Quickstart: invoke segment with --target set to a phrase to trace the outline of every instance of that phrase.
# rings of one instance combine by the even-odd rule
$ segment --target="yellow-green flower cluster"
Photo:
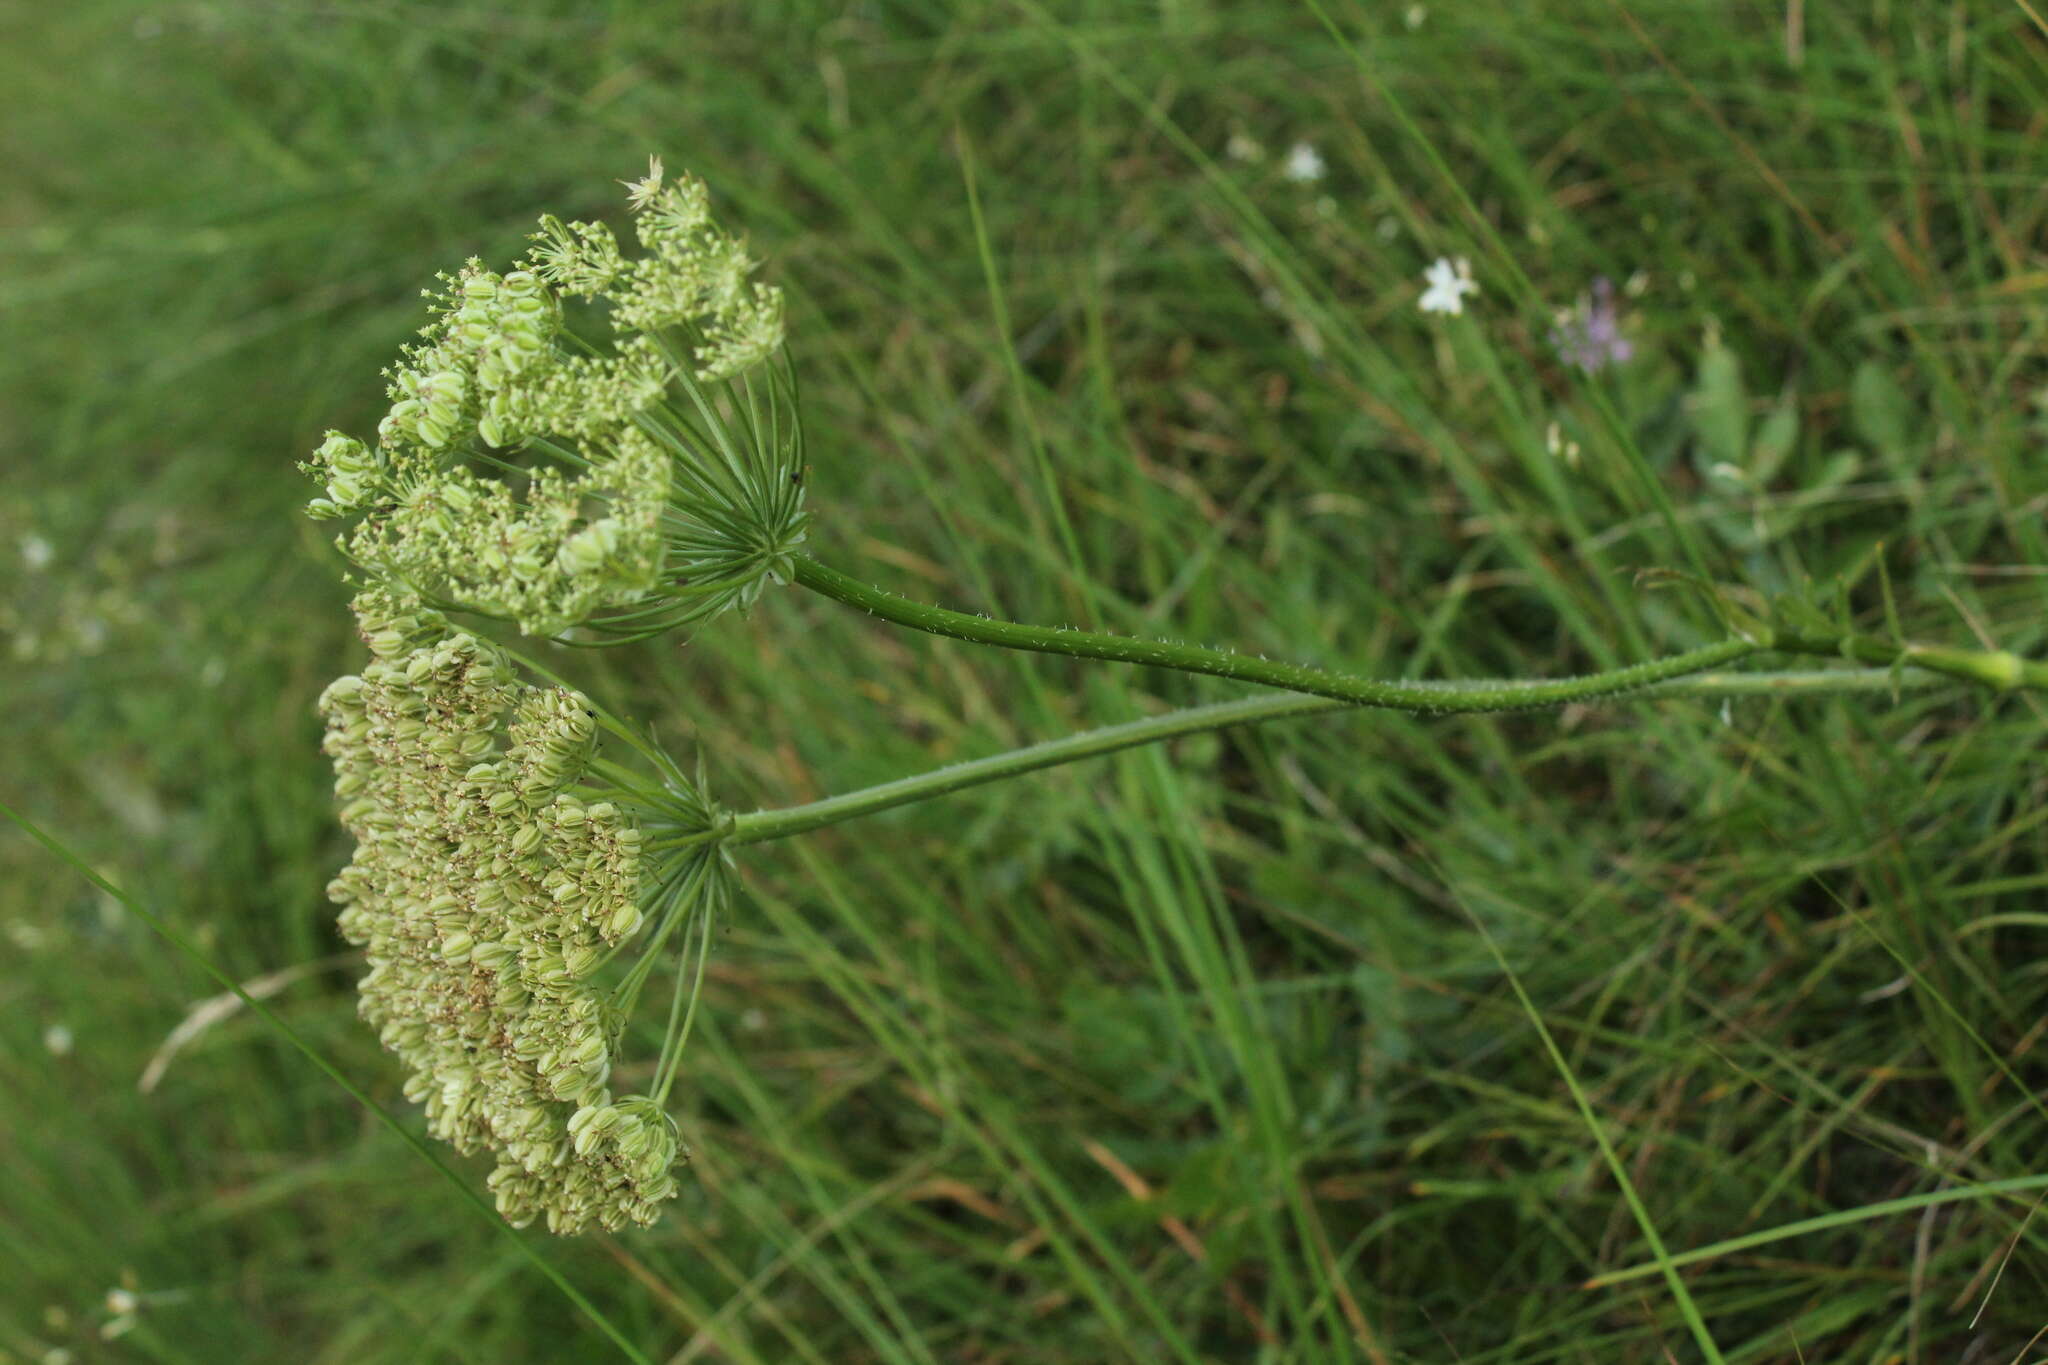
[[[734,439],[720,410],[693,388],[688,417],[663,419],[660,406],[672,383],[688,386],[735,378],[771,359],[783,344],[781,292],[748,279],[754,265],[743,244],[715,226],[704,184],[688,177],[668,183],[657,159],[646,178],[627,187],[643,255],[628,260],[605,225],[544,217],[529,258],[502,276],[474,260],[428,295],[435,319],[386,375],[391,407],[378,426],[376,446],[333,431],[303,467],[325,485],[309,514],[361,519],[338,543],[358,564],[436,599],[514,620],[528,634],[553,635],[598,613],[638,604],[671,574],[720,595],[712,609],[745,602],[803,535],[794,479],[802,463],[793,428]],[[615,339],[602,353],[561,336],[564,294],[603,301]],[[508,462],[530,448],[552,460],[528,469]]]
[[[375,588],[358,596],[354,610],[374,657],[360,675],[336,680],[320,699],[343,822],[357,840],[356,856],[330,886],[344,936],[364,949],[371,968],[360,984],[362,1013],[411,1070],[404,1093],[424,1106],[431,1132],[465,1152],[488,1149],[499,1161],[490,1183],[506,1219],[521,1226],[542,1214],[558,1233],[653,1221],[658,1203],[674,1195],[675,1132],[651,1101],[613,1098],[607,1086],[619,1024],[589,980],[608,949],[640,929],[643,861],[640,831],[631,817],[608,802],[580,800],[574,790],[590,760],[595,723],[585,700],[566,689],[525,686],[504,654],[412,601]]]
[[[645,178],[628,186],[638,240],[647,254],[623,268],[602,292],[611,301],[613,326],[620,331],[652,333],[679,326],[691,328],[702,338],[696,349],[698,380],[709,381],[731,377],[767,359],[783,341],[783,304],[781,290],[746,279],[754,267],[743,243],[724,234],[710,218],[708,189],[692,176],[665,184],[661,161],[654,157]]]
[[[561,305],[550,287],[529,270],[499,275],[473,260],[432,299],[439,319],[388,376],[392,407],[379,425],[377,448],[332,431],[306,467],[327,485],[308,510],[317,517],[362,516],[340,543],[354,561],[465,607],[513,619],[528,634],[552,635],[599,609],[636,601],[656,580],[662,566],[662,513],[669,491],[669,459],[632,421],[661,396],[667,380],[667,362],[645,345],[604,357],[565,357],[555,345]],[[483,477],[458,459],[467,448],[509,449],[549,436],[574,472],[546,465],[529,472],[521,495],[504,479]]]
[[[780,289],[747,280],[754,267],[743,243],[725,234],[711,218],[708,188],[692,176],[666,182],[660,158],[652,158],[647,177],[627,185],[642,257],[628,261],[605,224],[543,218],[530,260],[533,271],[568,292],[607,300],[613,329],[622,336],[653,335],[677,329],[695,338],[696,377],[704,383],[732,377],[767,360],[783,343],[783,301]]]

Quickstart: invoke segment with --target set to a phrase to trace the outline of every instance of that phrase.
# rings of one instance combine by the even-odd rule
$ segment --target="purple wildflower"
[[[1611,281],[1604,276],[1595,279],[1590,296],[1582,295],[1574,310],[1560,314],[1558,326],[1551,333],[1550,340],[1562,358],[1588,374],[1594,374],[1609,366],[1624,363],[1633,356],[1633,344],[1622,335]]]

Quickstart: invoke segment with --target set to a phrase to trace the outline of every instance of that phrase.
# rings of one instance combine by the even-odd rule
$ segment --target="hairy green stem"
[[[1321,697],[1285,695],[1258,697],[1184,709],[1088,731],[923,773],[794,807],[759,811],[734,817],[728,842],[741,845],[776,839],[1021,774],[1173,738],[1254,723],[1352,709],[1353,703]],[[1704,699],[1769,696],[1785,697],[1890,691],[1897,687],[1926,686],[1933,678],[1896,679],[1888,669],[1765,673],[1703,673],[1646,686],[1624,695],[1609,690],[1592,700]],[[1500,683],[1488,687],[1529,687],[1537,684]],[[1451,684],[1414,684],[1437,689]]]
[[[1085,732],[797,806],[734,816],[728,841],[739,845],[774,839],[1024,773],[1170,738],[1246,724],[1368,705],[1427,714],[1503,712],[1619,698],[1784,696],[1893,691],[1908,683],[1904,668],[1946,675],[2004,692],[2021,688],[2048,689],[2048,666],[2006,652],[1901,644],[1852,633],[1759,632],[1759,639],[1734,639],[1657,660],[1571,678],[1545,680],[1397,681],[1364,678],[1192,645],[1002,621],[922,603],[873,587],[807,556],[795,559],[795,580],[805,587],[894,623],[950,638],[1002,647],[1196,672],[1279,688],[1291,693],[1197,707]],[[1778,673],[1708,673],[1712,669],[1768,650],[1842,658],[1880,666],[1872,669]]]
[[[1537,680],[1403,682],[1366,678],[1181,643],[1138,639],[1097,632],[1011,623],[921,603],[874,588],[807,556],[794,559],[797,583],[892,622],[937,635],[1001,647],[1138,664],[1223,677],[1359,705],[1432,713],[1475,713],[1534,708],[1596,699],[1734,662],[1762,648],[1749,640],[1731,640],[1662,659],[1574,678]]]

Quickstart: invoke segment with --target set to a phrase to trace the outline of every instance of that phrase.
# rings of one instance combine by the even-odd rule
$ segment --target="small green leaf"
[[[1700,446],[1700,465],[1703,472],[1724,463],[1740,470],[1748,467],[1748,403],[1736,357],[1724,346],[1714,342],[1702,356],[1690,405],[1692,424]]]
[[[1911,411],[1907,397],[1886,368],[1873,360],[1865,360],[1856,370],[1850,388],[1850,415],[1853,428],[1860,440],[1881,455],[1894,456],[1903,451],[1911,439]]]
[[[1823,465],[1819,473],[1811,482],[1809,491],[1825,491],[1850,483],[1858,477],[1861,472],[1863,460],[1857,451],[1845,449],[1833,452]]]
[[[1816,586],[1809,581],[1803,587],[1775,595],[1771,603],[1773,624],[1782,632],[1806,636],[1824,636],[1836,634],[1841,627],[1828,613],[1829,591],[1826,586]]]
[[[1719,583],[1667,567],[1640,570],[1635,576],[1636,585],[1651,589],[1672,586],[1688,588],[1702,595],[1731,634],[1754,639],[1760,638],[1769,632],[1768,608],[1763,598],[1752,589],[1740,585]]]
[[[1799,430],[1799,417],[1796,401],[1788,397],[1773,408],[1760,425],[1753,442],[1748,470],[1752,486],[1761,488],[1772,480],[1796,447]]]
[[[1875,559],[1875,564],[1878,572],[1889,638],[1897,643],[1905,640],[1905,634],[1891,584],[1890,576],[1883,554],[1883,545],[1880,541]]]

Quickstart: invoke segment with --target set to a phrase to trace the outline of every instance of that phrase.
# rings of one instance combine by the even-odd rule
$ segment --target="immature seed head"
[[[595,726],[588,702],[573,691],[524,685],[502,652],[398,593],[372,588],[353,604],[373,658],[360,674],[337,679],[320,698],[343,822],[358,842],[354,858],[330,886],[343,935],[364,950],[370,969],[360,984],[360,1012],[411,1071],[404,1093],[425,1108],[431,1133],[465,1152],[489,1150],[499,1161],[491,1181],[502,1214],[520,1226],[543,1214],[558,1233],[648,1221],[676,1186],[666,1173],[676,1146],[647,1101],[613,1101],[607,1083],[621,1024],[589,981],[605,950],[641,928],[642,836],[634,818],[610,802],[582,800],[575,792],[591,756]],[[591,1110],[625,1115],[608,1121],[606,1140],[579,1140],[570,1119]]]

